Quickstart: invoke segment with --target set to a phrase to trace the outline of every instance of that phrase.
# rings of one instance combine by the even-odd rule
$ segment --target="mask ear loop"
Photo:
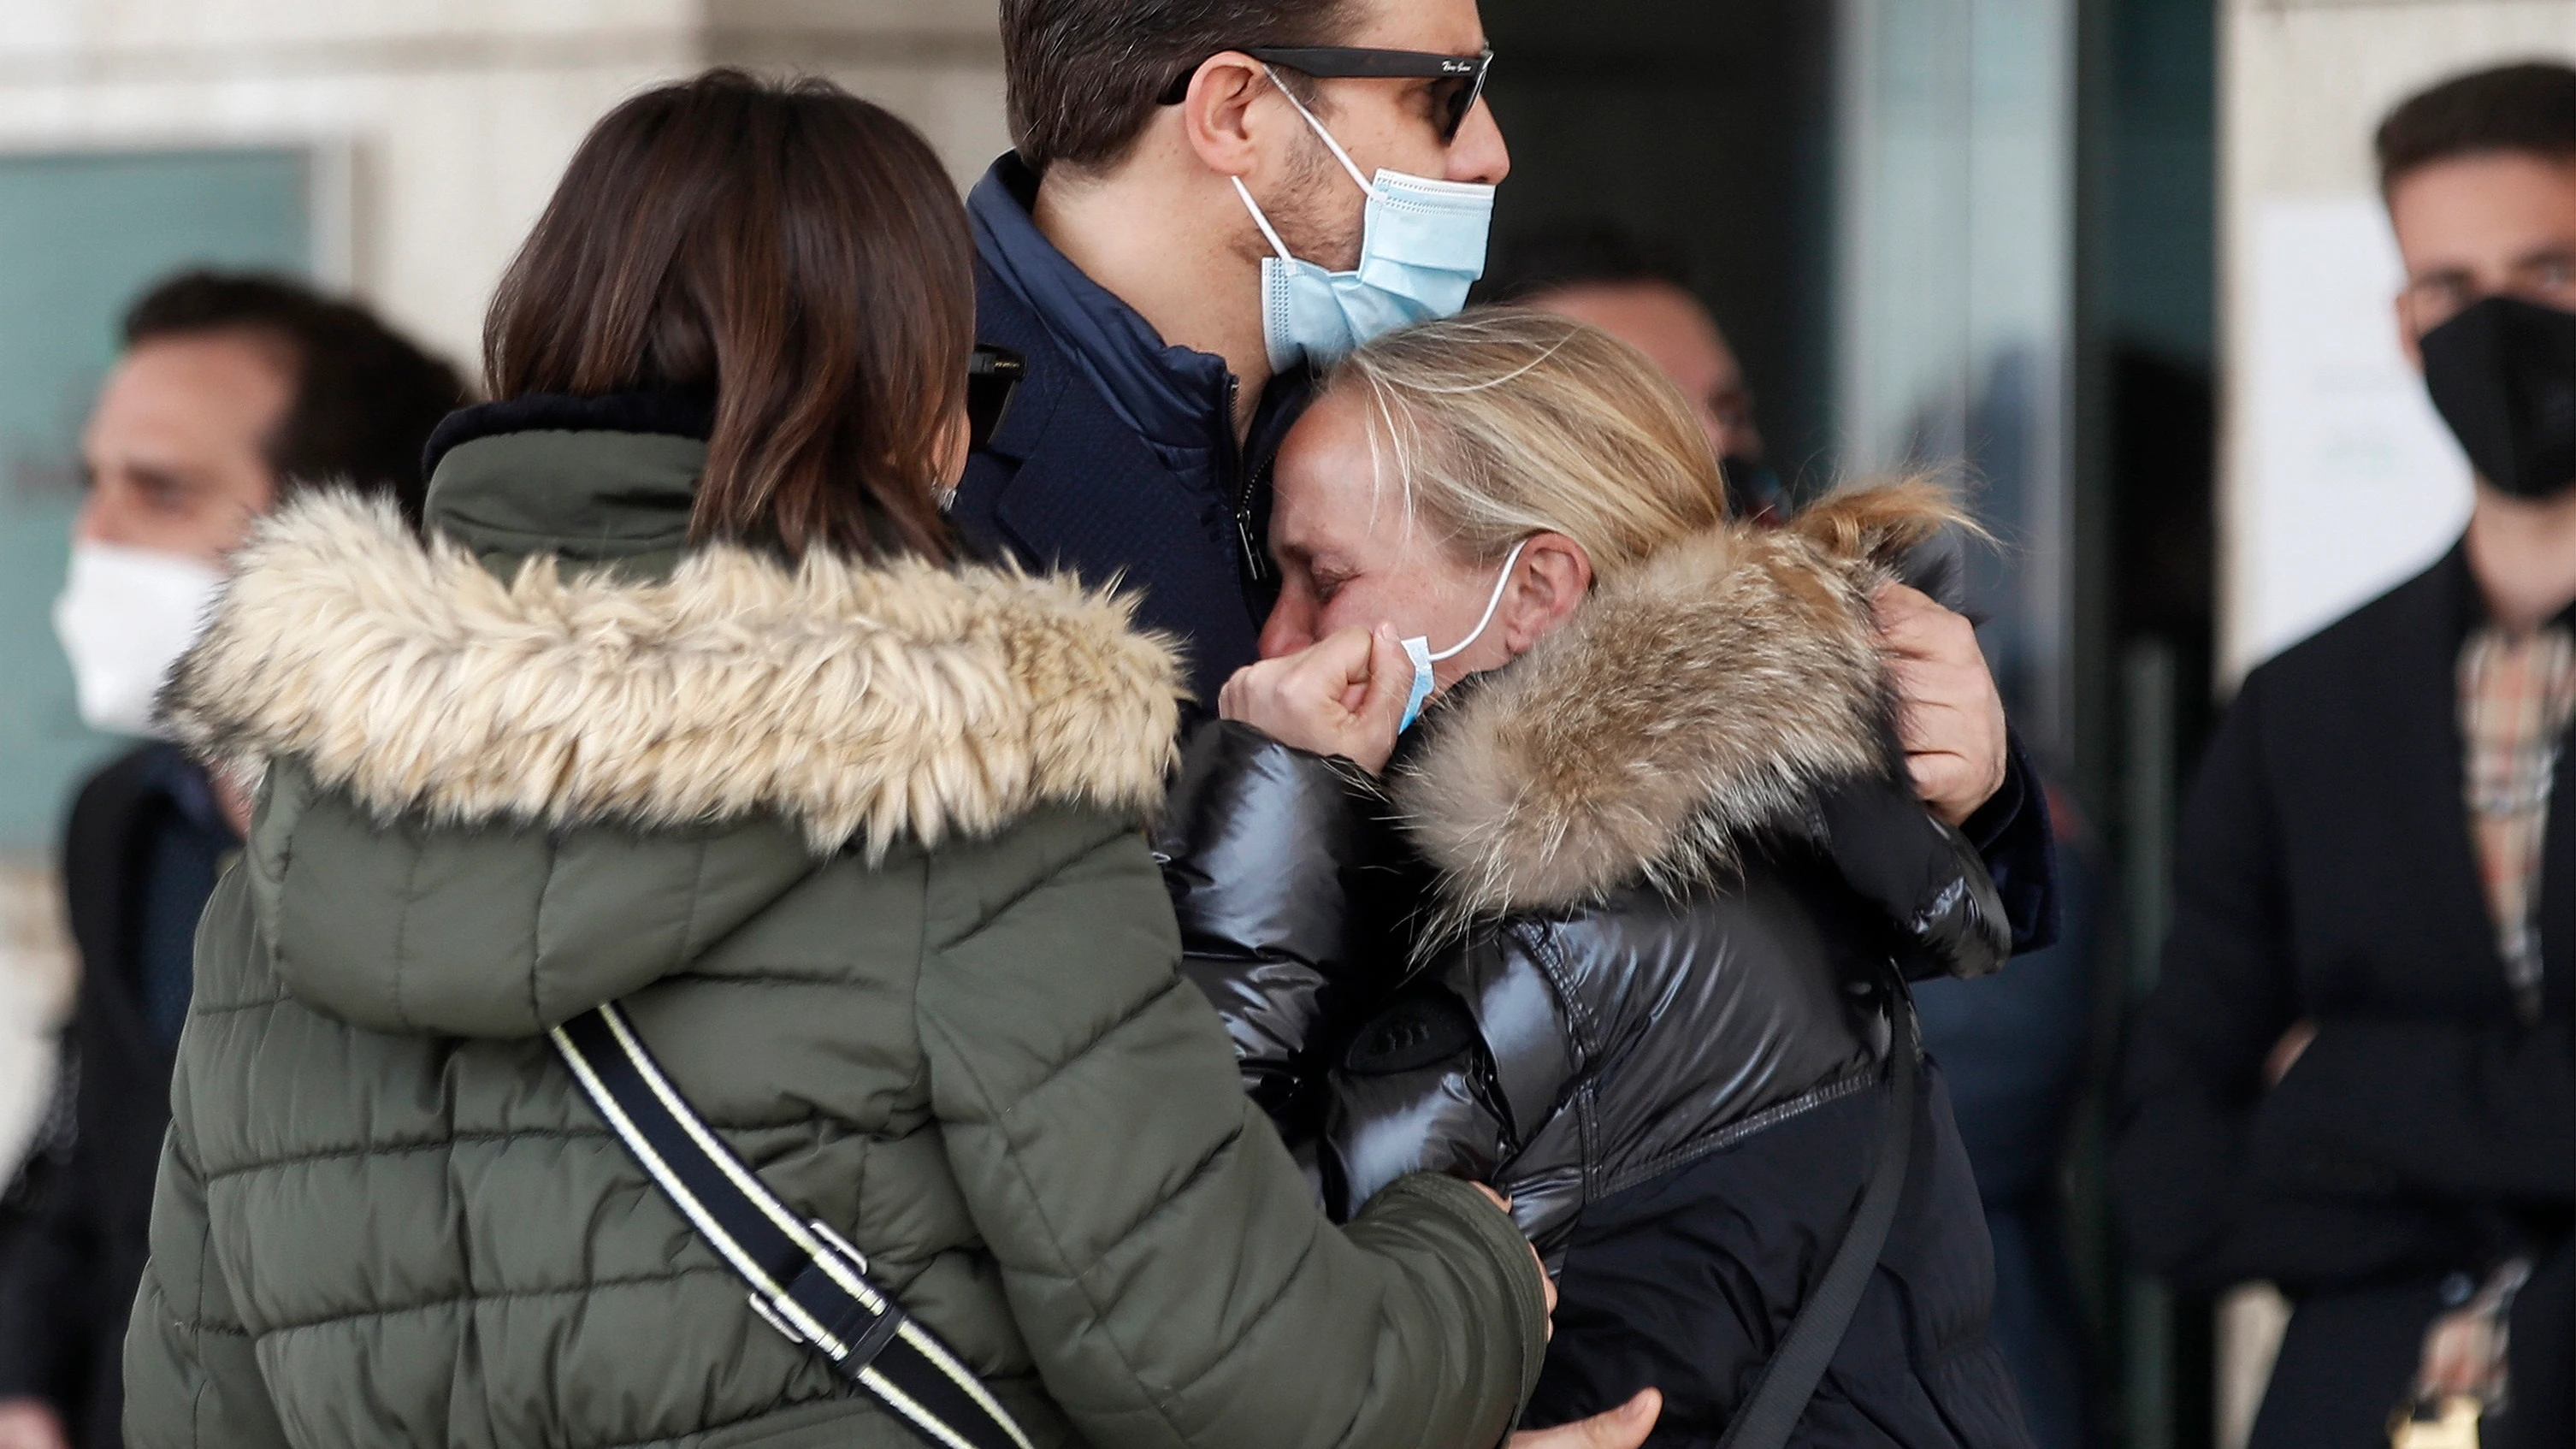
[[[1513,570],[1528,541],[1524,539],[1514,545],[1498,578],[1486,609],[1472,632],[1451,648],[1427,656],[1430,662],[1442,662],[1462,652],[1483,635],[1497,611],[1512,576]]]
[[[1281,260],[1294,262],[1294,256],[1253,198],[1239,175],[1230,178],[1239,197],[1259,229]]]
[[[1373,192],[1372,185],[1341,145],[1291,90],[1278,80],[1271,68],[1264,64],[1263,73],[1297,111],[1327,147],[1356,185],[1365,193]]]

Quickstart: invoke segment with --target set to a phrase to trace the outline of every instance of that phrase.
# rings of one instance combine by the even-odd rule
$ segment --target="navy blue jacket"
[[[1038,229],[1031,215],[1038,179],[1014,153],[1004,153],[972,191],[967,204],[977,246],[978,341],[1020,354],[1026,375],[994,433],[971,457],[949,517],[976,546],[1040,567],[1069,569],[1094,582],[1120,581],[1140,594],[1139,622],[1185,642],[1195,715],[1209,714],[1226,679],[1258,658],[1257,635],[1277,589],[1266,551],[1270,459],[1305,405],[1311,387],[1303,370],[1278,376],[1266,387],[1247,440],[1239,443],[1232,424],[1237,384],[1222,357],[1164,343],[1150,322],[1074,266]],[[2016,747],[2005,789],[1967,825],[2005,902],[2017,952],[2040,948],[2056,938],[2051,831],[2038,782]]]
[[[1257,660],[1258,630],[1276,591],[1266,549],[1269,462],[1309,391],[1303,370],[1276,377],[1265,391],[1248,442],[1239,443],[1233,422],[1237,383],[1221,356],[1164,344],[1150,323],[1079,270],[1039,232],[1030,214],[1037,179],[1014,154],[1005,154],[973,190],[968,204],[977,245],[978,341],[1019,353],[1027,371],[992,438],[971,457],[950,516],[971,541],[1039,567],[1069,569],[1096,583],[1118,580],[1141,595],[1139,622],[1184,641],[1194,704],[1208,712],[1232,672]]]

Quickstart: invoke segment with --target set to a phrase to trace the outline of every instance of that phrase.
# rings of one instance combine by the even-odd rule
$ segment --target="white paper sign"
[[[2398,342],[2392,307],[2404,273],[2378,198],[2365,194],[2342,199],[2265,202],[2256,218],[2249,385],[2243,393],[2245,441],[2228,511],[2234,589],[2228,604],[2227,652],[2238,673],[2300,640],[2431,563],[2451,546],[2467,520],[2472,494],[2470,465],[2438,417]]]

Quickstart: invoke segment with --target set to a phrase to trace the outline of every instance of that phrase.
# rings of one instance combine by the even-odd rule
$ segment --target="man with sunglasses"
[[[950,516],[966,535],[998,553],[1123,584],[1139,596],[1139,620],[1184,642],[1194,700],[1208,707],[1234,671],[1257,660],[1257,633],[1277,590],[1266,548],[1269,461],[1308,397],[1310,377],[1362,341],[1408,322],[1457,312],[1482,268],[1492,193],[1511,163],[1482,87],[1492,59],[1473,0],[1002,0],[1000,21],[1014,150],[998,160],[968,198],[978,251],[979,429]],[[2008,745],[2003,709],[1968,622],[1907,589],[1881,598],[1881,619],[1906,704],[1901,729],[1924,801],[1979,842],[2014,923],[2016,949],[2037,949],[2056,936],[2049,829],[2038,786]]]
[[[1187,641],[1195,697],[1210,702],[1233,671],[1257,658],[1256,633],[1274,590],[1264,543],[1268,460],[1305,402],[1307,377],[1376,330],[1458,310],[1481,264],[1492,189],[1509,170],[1508,152],[1480,93],[1488,58],[1472,0],[1005,0],[1002,26],[1015,150],[998,161],[969,198],[979,252],[979,340],[1021,358],[1024,371],[1006,409],[988,386],[976,453],[952,510],[959,526],[1016,554],[1123,580],[1142,595],[1141,620]],[[1389,223],[1379,193],[1399,201],[1403,225]]]

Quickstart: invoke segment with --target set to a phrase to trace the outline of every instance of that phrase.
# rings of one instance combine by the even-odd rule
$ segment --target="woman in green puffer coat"
[[[973,291],[965,219],[927,146],[887,114],[817,82],[780,90],[720,72],[629,101],[592,133],[501,291],[486,336],[497,403],[452,418],[437,440],[425,543],[385,510],[325,494],[264,528],[165,703],[185,740],[260,783],[247,847],[208,907],[126,1376],[135,1446],[911,1446],[911,1434],[753,1312],[737,1279],[608,1132],[547,1043],[551,1026],[614,999],[696,1108],[786,1202],[855,1242],[906,1308],[962,1356],[1038,1445],[1487,1447],[1503,1437],[1543,1358],[1545,1283],[1509,1218],[1464,1182],[1409,1178],[1336,1230],[1237,1079],[1225,1033],[1185,980],[1163,882],[1138,828],[1170,765],[1175,661],[1116,601],[1065,581],[955,563],[934,497],[962,460]]]

